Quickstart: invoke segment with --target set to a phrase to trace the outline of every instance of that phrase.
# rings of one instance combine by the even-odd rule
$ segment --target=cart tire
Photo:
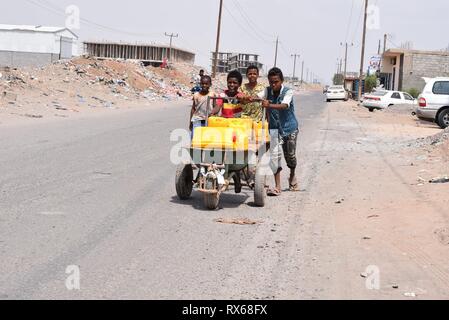
[[[205,207],[209,210],[215,210],[218,208],[219,202],[219,198],[218,194],[206,193],[204,193],[203,196],[204,203]]]
[[[219,197],[218,192],[216,193],[203,193],[203,199],[205,207],[209,210],[215,210],[218,208],[219,202]],[[213,190],[213,181],[209,180],[207,181],[206,182],[206,186],[205,186],[207,190]]]
[[[193,169],[191,164],[182,164],[177,167],[175,182],[177,194],[180,200],[188,200],[192,194],[193,186]]]
[[[263,207],[265,206],[267,194],[266,183],[267,175],[263,174],[262,170],[258,167],[256,170],[255,178],[254,193],[254,201],[255,205],[259,207]]]

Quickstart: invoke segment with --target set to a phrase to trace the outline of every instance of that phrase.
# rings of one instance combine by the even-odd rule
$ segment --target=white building
[[[22,25],[6,25],[0,24],[0,66],[20,67],[21,66],[42,66],[61,59],[68,59],[74,56],[78,55],[78,36],[67,28],[63,27],[30,26]]]

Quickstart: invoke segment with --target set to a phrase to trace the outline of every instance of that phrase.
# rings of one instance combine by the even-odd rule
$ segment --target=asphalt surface
[[[298,276],[301,260],[298,233],[301,217],[300,207],[316,174],[320,154],[308,151],[318,149],[325,133],[320,129],[327,106],[319,92],[297,96],[298,116],[301,122],[300,149],[301,159],[307,159],[307,164],[299,163],[303,193],[286,192],[279,198],[269,198],[266,208],[252,207],[253,193],[248,189],[237,195],[231,190],[222,196],[219,210],[211,212],[204,208],[201,194],[194,192],[191,200],[182,202],[177,199],[174,185],[175,165],[170,163],[170,151],[174,144],[169,138],[173,129],[186,127],[189,103],[166,104],[143,110],[112,113],[101,117],[90,117],[7,127],[0,127],[0,299],[261,299],[301,297],[301,280]],[[73,275],[69,266],[78,266],[80,271],[80,290],[68,290],[66,281]],[[214,222],[218,218],[246,218],[259,223],[253,225],[233,225]],[[287,187],[286,174],[282,182]]]

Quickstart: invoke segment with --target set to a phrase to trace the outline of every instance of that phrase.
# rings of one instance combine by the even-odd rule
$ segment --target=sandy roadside
[[[303,252],[308,254],[305,259],[309,264],[310,271],[304,281],[305,296],[310,298],[377,299],[447,299],[449,295],[449,215],[447,195],[449,184],[430,184],[429,179],[449,174],[449,141],[441,141],[433,145],[420,139],[442,132],[436,125],[419,121],[407,113],[370,112],[350,101],[349,103],[333,103],[328,109],[328,124],[322,129],[327,131],[320,154],[321,169],[315,183],[308,191],[314,197],[306,198],[302,211],[303,228],[301,233],[314,235],[302,243]],[[373,270],[379,273],[378,282],[373,281]],[[368,289],[370,283],[375,286],[374,290]]]

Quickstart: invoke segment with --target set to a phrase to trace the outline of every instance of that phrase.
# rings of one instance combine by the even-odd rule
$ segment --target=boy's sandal
[[[295,177],[290,183],[289,186],[289,190],[295,192],[300,191],[299,185]]]
[[[267,192],[267,195],[273,197],[279,196],[281,195],[281,191],[280,191],[275,188],[271,189],[270,188]]]

